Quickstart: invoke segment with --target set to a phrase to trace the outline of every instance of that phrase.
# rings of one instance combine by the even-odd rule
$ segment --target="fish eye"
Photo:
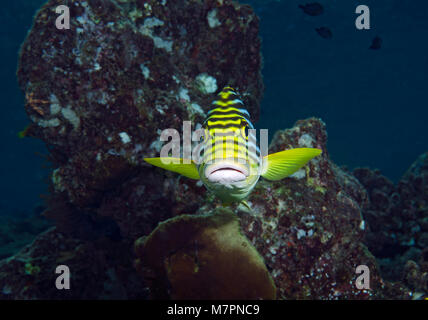
[[[241,130],[241,135],[246,139],[248,139],[249,130],[248,125],[246,125],[242,127]]]

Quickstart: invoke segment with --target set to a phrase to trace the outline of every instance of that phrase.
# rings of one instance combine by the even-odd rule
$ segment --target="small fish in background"
[[[202,181],[206,188],[217,196],[225,206],[235,202],[240,202],[247,206],[245,200],[257,183],[260,177],[273,181],[280,180],[292,174],[308,163],[311,159],[321,154],[322,150],[315,148],[295,148],[263,156],[255,140],[255,133],[249,130],[255,128],[250,120],[250,115],[232,87],[226,87],[218,94],[218,98],[212,104],[212,108],[208,113],[203,125],[205,131],[202,161],[198,164],[191,160],[185,161],[181,158],[144,158],[145,161],[155,166],[178,173],[189,178]],[[222,138],[227,137],[226,141]]]
[[[332,31],[327,27],[320,27],[315,29],[316,31],[322,38],[327,39],[331,39],[332,37]]]
[[[324,10],[323,6],[319,3],[317,2],[313,2],[315,3],[310,3],[303,5],[299,5],[298,7],[302,9],[305,14],[312,16],[317,16],[321,15],[324,11]]]
[[[373,38],[371,46],[368,48],[374,50],[379,50],[381,47],[382,43],[382,39],[378,36],[374,37],[376,38]]]

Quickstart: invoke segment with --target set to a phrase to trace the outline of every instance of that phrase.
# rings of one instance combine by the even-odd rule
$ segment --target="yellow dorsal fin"
[[[322,151],[320,149],[312,148],[296,148],[292,149],[283,151],[268,155],[263,158],[263,169],[261,175],[265,178],[269,180],[275,181],[280,180],[292,174],[302,167],[314,157],[319,155]]]
[[[198,170],[195,163],[191,160],[186,160],[186,162],[191,162],[186,164],[183,158],[176,158],[168,157],[166,158],[144,158],[145,161],[155,166],[171,171],[178,173],[186,177],[193,179],[200,179]]]

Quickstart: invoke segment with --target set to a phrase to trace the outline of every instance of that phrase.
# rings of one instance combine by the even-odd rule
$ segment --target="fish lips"
[[[219,163],[216,163],[209,166],[205,169],[205,175],[210,182],[221,183],[230,183],[242,181],[246,179],[249,175],[249,171],[245,165],[240,165],[235,163],[229,162],[223,162]]]

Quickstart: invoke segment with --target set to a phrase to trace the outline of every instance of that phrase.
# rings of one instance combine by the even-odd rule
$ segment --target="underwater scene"
[[[420,0],[318,0],[17,0],[4,3],[0,15],[2,142],[0,216],[0,300],[424,300],[428,300],[428,106],[427,100],[428,46],[428,2]]]

